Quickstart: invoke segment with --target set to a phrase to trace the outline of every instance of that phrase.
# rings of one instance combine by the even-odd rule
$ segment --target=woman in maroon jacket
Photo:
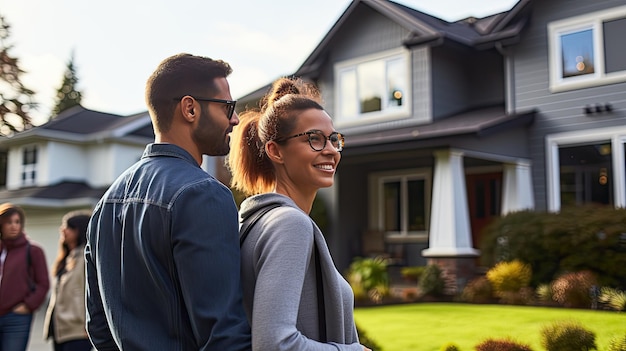
[[[49,279],[46,260],[42,249],[29,241],[24,232],[25,213],[20,207],[8,203],[0,205],[0,351],[17,351],[26,350],[30,333],[33,313],[45,300],[49,287]]]

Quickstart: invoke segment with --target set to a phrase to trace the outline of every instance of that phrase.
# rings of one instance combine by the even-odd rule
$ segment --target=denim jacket
[[[149,144],[141,159],[127,170],[113,183],[96,206],[88,228],[88,240],[85,251],[87,284],[87,331],[97,350],[250,350],[250,330],[242,307],[237,210],[232,194],[229,189],[200,168],[192,156],[180,147],[170,144]]]

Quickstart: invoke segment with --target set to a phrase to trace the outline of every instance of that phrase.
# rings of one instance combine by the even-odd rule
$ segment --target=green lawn
[[[567,320],[575,320],[596,334],[596,342],[599,351],[605,351],[612,337],[626,333],[626,312],[602,311],[556,308],[501,305],[486,305],[455,303],[417,303],[410,304],[355,308],[355,319],[358,326],[385,351],[439,351],[440,347],[448,342],[453,342],[463,351],[473,351],[478,343],[488,338],[501,338],[508,337],[528,345],[535,351],[545,351],[541,344],[541,327],[554,321]]]

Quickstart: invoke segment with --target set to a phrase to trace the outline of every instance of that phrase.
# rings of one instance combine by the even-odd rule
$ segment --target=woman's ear
[[[280,147],[276,142],[272,141],[269,142],[265,144],[265,151],[270,160],[273,162],[281,164],[283,163],[282,151]]]

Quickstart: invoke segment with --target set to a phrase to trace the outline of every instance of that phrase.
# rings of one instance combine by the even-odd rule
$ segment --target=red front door
[[[472,234],[472,244],[474,248],[480,249],[481,232],[492,220],[500,215],[502,194],[502,172],[495,173],[471,174],[466,175],[466,185],[468,196],[468,204],[470,215],[470,222]]]

